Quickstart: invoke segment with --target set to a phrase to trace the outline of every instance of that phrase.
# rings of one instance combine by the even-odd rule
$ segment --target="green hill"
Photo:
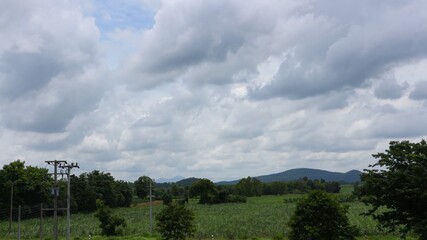
[[[254,177],[262,182],[267,183],[271,182],[284,181],[294,181],[306,177],[313,180],[316,179],[323,179],[327,181],[334,181],[346,183],[352,183],[360,181],[360,174],[363,172],[356,170],[352,170],[348,172],[344,173],[336,172],[332,172],[324,170],[305,168],[296,168],[298,169],[293,169],[278,173],[266,175],[258,176]],[[235,184],[240,180],[236,180],[232,181],[227,181],[216,183],[220,185]]]

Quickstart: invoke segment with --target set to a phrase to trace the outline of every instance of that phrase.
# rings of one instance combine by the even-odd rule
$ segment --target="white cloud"
[[[408,139],[416,141],[427,136],[427,130],[424,126],[427,119],[426,75],[427,57],[424,2],[415,0],[402,2],[370,1],[345,2],[337,0],[322,2],[316,0],[220,1],[166,1],[126,0],[120,6],[113,1],[16,1],[4,3],[0,9],[0,144],[3,150],[2,165],[19,157],[31,164],[42,166],[44,160],[67,159],[79,162],[83,171],[99,170],[111,172],[115,178],[133,181],[143,174],[154,178],[180,176],[206,177],[218,180],[260,175],[298,167],[312,167],[338,171],[366,168],[373,160],[371,154],[385,149],[390,140]]]

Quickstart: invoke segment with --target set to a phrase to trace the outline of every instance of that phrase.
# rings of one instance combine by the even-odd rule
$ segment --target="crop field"
[[[188,206],[195,213],[197,230],[193,239],[285,239],[289,230],[286,225],[295,208],[296,199],[302,195],[287,195],[285,196],[266,196],[249,198],[247,203],[209,205],[199,205],[195,199],[191,200]],[[127,226],[124,236],[108,238],[99,236],[100,232],[98,220],[91,214],[78,214],[72,215],[72,239],[89,239],[89,235],[93,236],[91,240],[102,239],[132,240],[143,239],[154,239],[159,238],[157,233],[150,235],[149,208],[146,204],[133,207],[114,209],[115,214],[126,218]],[[383,231],[377,228],[376,222],[369,217],[359,215],[368,208],[359,202],[348,203],[349,207],[349,221],[360,228],[362,235],[359,239],[399,239],[398,235],[388,235]],[[21,225],[21,239],[39,239],[40,219],[24,220]],[[0,224],[0,239],[16,239],[17,223],[13,222],[13,235],[8,235],[8,222],[3,220]],[[44,222],[45,239],[52,239],[52,218],[46,218]],[[66,219],[61,217],[59,224],[61,239],[65,239],[66,231]],[[153,217],[157,214],[163,206],[156,204],[153,208]],[[343,192],[349,189],[343,188]]]

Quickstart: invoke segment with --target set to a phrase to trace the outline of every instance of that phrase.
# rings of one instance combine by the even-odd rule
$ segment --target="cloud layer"
[[[391,2],[350,1],[330,1],[326,3],[314,0],[224,1],[126,1],[120,6],[111,1],[44,1],[18,1],[3,3],[0,12],[0,141],[3,150],[2,165],[19,158],[31,164],[44,166],[44,160],[65,159],[81,162],[82,172],[97,169],[110,172],[118,178],[133,181],[143,174],[154,177],[193,176],[222,180],[277,172],[296,167],[309,167],[340,171],[365,168],[374,161],[371,154],[385,149],[390,140],[408,139],[416,141],[427,136],[427,68],[427,17],[423,10],[427,8],[424,1]]]

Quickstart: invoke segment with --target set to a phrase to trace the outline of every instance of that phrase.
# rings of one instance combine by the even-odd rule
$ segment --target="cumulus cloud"
[[[294,44],[289,58],[282,62],[280,69],[273,82],[269,85],[255,89],[253,95],[257,98],[279,97],[300,98],[328,92],[332,90],[338,90],[348,87],[360,87],[369,79],[377,76],[406,61],[417,60],[425,56],[427,49],[423,43],[427,37],[427,32],[418,29],[426,20],[424,14],[417,14],[420,10],[418,3],[402,7],[399,11],[392,7],[379,16],[365,16],[372,21],[349,24],[342,24],[341,15],[335,15],[317,16],[310,12],[298,18],[304,19],[306,23],[301,25],[309,27],[299,42]]]
[[[183,0],[176,1],[126,0],[117,5],[114,1],[42,1],[14,1],[3,4],[0,13],[0,144],[4,150],[4,159],[22,158],[34,164],[40,159],[70,159],[79,161],[83,171],[99,170],[111,172],[116,178],[133,181],[142,175],[169,178],[176,175],[203,177],[219,180],[272,173],[295,167],[314,167],[337,171],[366,168],[372,161],[371,154],[385,149],[389,140],[409,139],[417,141],[427,136],[425,124],[427,114],[425,77],[427,62],[426,2],[420,1],[333,1],[302,0],[199,1]]]
[[[64,131],[72,119],[78,114],[94,109],[102,96],[105,87],[109,85],[108,80],[101,65],[101,54],[98,48],[98,41],[99,33],[93,18],[86,17],[79,11],[78,7],[70,3],[59,1],[53,5],[51,1],[29,1],[24,4],[17,2],[9,5],[8,11],[22,13],[14,15],[5,14],[3,25],[8,26],[2,29],[2,49],[0,53],[0,98],[4,101],[0,106],[4,126],[15,130],[51,133]],[[13,28],[5,22],[14,23]]]

